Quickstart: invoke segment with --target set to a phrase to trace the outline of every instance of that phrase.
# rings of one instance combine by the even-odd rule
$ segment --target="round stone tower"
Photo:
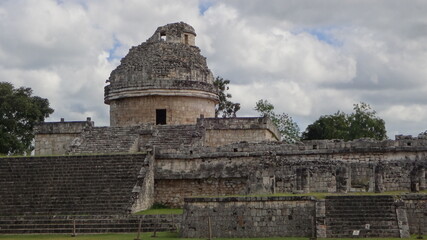
[[[215,105],[218,101],[218,96],[213,83],[213,76],[207,65],[206,60],[200,53],[200,49],[195,46],[195,38],[196,34],[193,27],[185,23],[181,22],[166,25],[158,28],[153,35],[147,41],[136,47],[132,47],[127,55],[121,60],[121,64],[113,71],[107,81],[110,84],[106,86],[104,99],[105,103],[110,105],[110,126],[130,126],[144,123],[177,125],[184,124],[195,124],[197,119],[202,114],[206,117],[215,117]]]

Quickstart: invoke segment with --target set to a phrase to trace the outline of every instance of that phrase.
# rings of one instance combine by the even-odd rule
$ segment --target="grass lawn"
[[[150,209],[146,210],[135,213],[135,215],[157,215],[174,214],[183,214],[183,209]]]
[[[64,235],[49,235],[45,234],[41,235],[36,234],[26,235],[0,235],[0,240],[70,240],[74,239],[79,240],[134,240],[136,237],[136,233],[128,234],[101,234],[79,235],[72,237],[68,234]],[[179,238],[177,233],[161,232],[157,233],[157,237],[151,237],[152,233],[142,233],[140,240],[152,240],[156,239],[163,240],[178,240],[183,239],[192,240],[200,240],[202,239],[190,238]],[[308,240],[308,238],[288,237],[290,238],[234,238],[235,239],[246,240],[244,239],[253,240]],[[365,238],[362,240],[397,240],[401,238]],[[231,240],[232,238],[213,238],[219,240]],[[339,239],[342,240],[354,240],[354,238],[347,238],[345,239]],[[412,236],[411,239],[416,239],[416,236]],[[423,239],[427,239],[427,235],[425,235]],[[330,240],[337,240],[336,238]]]

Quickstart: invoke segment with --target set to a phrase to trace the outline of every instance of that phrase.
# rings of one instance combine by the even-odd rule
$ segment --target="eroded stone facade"
[[[180,195],[174,194],[175,189],[180,189],[188,196],[201,196],[199,191],[192,188],[184,189],[178,183],[174,185],[173,179],[187,182],[187,186],[197,185],[202,179],[210,179],[213,187],[217,185],[219,181],[228,181],[239,187],[234,194],[244,195],[249,194],[328,192],[333,193],[402,191],[419,191],[427,189],[425,169],[427,168],[427,141],[423,139],[403,139],[394,141],[379,141],[360,140],[349,142],[328,140],[320,141],[309,141],[298,144],[288,144],[277,142],[253,143],[240,143],[214,148],[203,147],[176,149],[159,149],[156,153],[156,181],[160,182],[168,178],[169,185],[159,184],[156,191],[164,193],[160,201],[177,206],[182,206],[184,198],[177,202]],[[227,195],[220,191],[218,195]]]
[[[43,123],[35,127],[35,155],[45,155],[64,154],[68,151],[70,146],[75,139],[80,136],[84,129],[88,127],[93,127],[94,123],[89,117],[86,121],[66,122],[62,118],[60,122],[55,122]]]
[[[207,117],[214,117],[215,105],[218,101],[217,92],[213,85],[213,76],[206,63],[206,58],[200,54],[200,50],[195,44],[196,33],[190,25],[180,22],[159,27],[153,35],[147,41],[136,47],[132,47],[127,55],[121,60],[121,64],[113,71],[107,81],[110,84],[105,87],[105,103],[110,104],[110,126],[124,126],[137,125],[146,123],[178,125],[183,124],[193,124],[200,115]]]
[[[156,124],[156,110],[161,109],[166,110],[166,124],[171,125],[194,124],[196,123],[197,119],[201,114],[207,117],[215,117],[215,101],[203,98],[194,98],[183,96],[148,96],[143,99],[139,98],[129,98],[119,99],[110,103],[110,108],[111,112],[110,117],[110,122],[112,126],[140,125],[142,123],[147,123]]]

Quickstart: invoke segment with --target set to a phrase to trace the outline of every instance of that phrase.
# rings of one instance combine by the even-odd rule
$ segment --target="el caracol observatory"
[[[181,237],[206,238],[212,225],[214,237],[313,237],[329,238],[374,237],[407,237],[418,232],[427,233],[427,132],[416,137],[399,135],[395,140],[378,141],[369,139],[346,141],[340,139],[303,141],[292,144],[281,141],[280,133],[272,120],[267,117],[246,117],[214,118],[214,108],[218,99],[211,72],[195,43],[195,31],[190,25],[180,22],[159,27],[151,38],[137,47],[133,47],[110,76],[105,91],[105,103],[110,104],[111,126],[96,126],[90,117],[83,121],[42,122],[35,129],[35,156],[0,157],[0,234],[51,233],[149,232],[156,226],[165,231],[176,231],[179,225]],[[161,215],[153,217],[132,214],[152,207],[156,203],[175,208],[184,208],[184,213],[179,215]],[[325,193],[325,199],[298,195],[309,193]]]
[[[110,105],[110,126],[132,126],[147,123],[159,125],[176,125],[195,124],[197,118],[202,115],[209,118],[215,116],[215,104],[219,101],[213,82],[213,75],[207,66],[206,59],[200,54],[200,50],[195,44],[196,33],[193,27],[183,22],[178,22],[158,27],[154,34],[145,42],[138,46],[131,48],[126,56],[122,59],[120,64],[111,74],[107,82],[110,84],[105,87],[105,103]]]

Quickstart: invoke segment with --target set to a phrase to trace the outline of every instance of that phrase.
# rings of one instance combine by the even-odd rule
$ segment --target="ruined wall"
[[[181,237],[215,238],[220,237],[244,237],[248,238],[253,237],[261,238],[266,237],[299,237],[322,238],[335,238],[339,239],[356,237],[361,238],[376,238],[380,237],[409,238],[411,234],[416,234],[419,225],[425,235],[427,217],[426,213],[426,195],[401,195],[397,196],[387,195],[333,195],[320,200],[313,197],[301,197],[269,196],[261,197],[189,198],[185,199],[184,213],[181,231]]]
[[[192,198],[186,199],[181,234],[185,238],[205,238],[209,237],[209,229],[208,218],[210,222],[213,238],[254,237],[307,237],[311,236],[314,229],[312,226],[312,217],[315,212],[315,199],[311,197],[251,197],[247,198],[239,197],[231,198]]]
[[[167,42],[187,44],[191,46],[195,46],[195,38],[196,34],[194,28],[187,24],[182,22],[178,23],[176,23],[168,24],[164,26],[158,27],[153,36],[148,39],[147,42],[154,42],[163,41]]]
[[[156,181],[159,182],[166,179],[171,181],[179,179],[184,180],[189,184],[197,185],[200,179],[209,179],[213,186],[219,186],[217,182],[227,179],[242,179],[245,183],[239,191],[231,194],[251,194],[289,192],[301,193],[308,192],[373,192],[396,191],[414,191],[426,189],[426,175],[424,170],[427,166],[426,149],[423,142],[413,142],[417,147],[408,147],[406,141],[403,145],[398,141],[374,142],[367,144],[363,141],[348,142],[316,141],[298,145],[290,145],[277,142],[268,142],[255,144],[245,143],[234,144],[216,148],[202,147],[186,148],[169,150],[165,149],[159,149],[156,155]],[[182,205],[184,196],[200,196],[190,191],[186,192],[173,192],[177,196],[168,200],[166,195],[156,201],[180,203],[177,205]],[[175,185],[158,185],[162,192],[166,193],[180,188]]]
[[[41,123],[35,127],[35,155],[58,155],[65,154],[73,140],[81,134],[85,128],[89,128],[94,126],[94,124],[89,117],[86,121],[66,122],[61,118],[61,122],[57,122]]]
[[[427,195],[413,194],[408,195],[403,195],[402,198],[406,211],[410,229],[410,234],[418,234],[420,230],[422,235],[427,233]]]
[[[275,141],[277,140],[271,132],[267,130],[254,130],[250,129],[244,130],[222,130],[206,130],[206,134],[205,141],[206,146],[213,146],[215,147],[237,142],[244,141],[248,142],[271,141]]]
[[[233,143],[242,142],[242,141],[249,142],[276,141],[280,140],[280,134],[277,129],[277,128],[270,119],[266,117],[262,118],[255,117],[253,118],[199,118],[197,124],[205,128],[206,130],[204,140],[204,146],[211,146],[215,147]]]
[[[147,123],[156,124],[156,109],[166,109],[166,125],[196,124],[197,119],[202,114],[207,117],[215,117],[215,102],[212,100],[202,98],[182,96],[148,96],[143,98],[125,98],[114,101],[110,103],[110,126],[122,126],[139,125],[143,123]]]
[[[206,178],[208,179],[156,179],[154,187],[155,191],[155,201],[171,207],[182,207],[184,197],[193,196],[222,196],[238,194],[244,194],[246,189],[247,180],[243,178],[230,178],[212,179]]]
[[[196,148],[209,144],[205,141],[212,143],[212,137],[209,133],[215,133],[221,139],[226,139],[221,144],[227,144],[235,142],[240,142],[246,138],[249,142],[253,137],[257,141],[276,141],[276,129],[269,119],[265,118],[234,118],[230,119],[218,118],[199,118],[196,124],[184,125],[155,125],[151,123],[132,126],[110,127],[87,127],[82,129],[78,129],[67,138],[68,134],[58,130],[58,133],[52,134],[52,130],[44,130],[50,134],[43,135],[38,132],[37,139],[44,138],[44,142],[36,141],[36,149],[42,148],[45,152],[54,150],[58,154],[105,153],[120,153],[144,151],[147,146],[155,146],[159,149],[170,149],[167,151],[175,151],[179,152],[181,148]],[[61,152],[54,149],[56,139],[62,139],[64,150]],[[178,106],[178,101],[172,101],[173,106],[171,110],[185,109],[185,106]],[[175,116],[176,111],[172,111],[173,114],[167,113],[170,119]],[[182,118],[180,122],[193,120],[192,116],[191,118]],[[231,133],[229,137],[222,134],[223,131]],[[47,129],[47,127],[52,125],[50,122],[42,126]],[[70,125],[70,122],[66,122],[61,122],[62,125]],[[194,111],[188,110],[188,114],[195,114]],[[129,105],[136,110],[135,105]],[[50,136],[54,140],[47,140]],[[148,114],[142,117],[149,117]],[[157,106],[153,104],[149,107]],[[273,135],[274,132],[274,137],[268,137]]]
[[[153,205],[154,201],[154,168],[155,160],[152,149],[147,151],[146,159],[145,157],[144,161],[144,165],[140,170],[138,175],[136,183],[132,191],[132,201],[133,203],[131,207],[131,212],[134,213],[145,210],[149,209]]]

